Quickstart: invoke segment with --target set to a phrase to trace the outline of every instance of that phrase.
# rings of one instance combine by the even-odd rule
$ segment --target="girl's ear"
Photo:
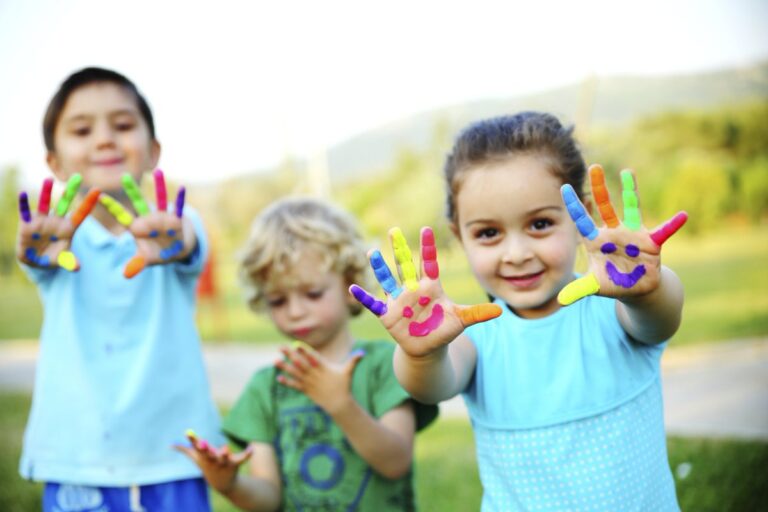
[[[57,180],[62,182],[66,182],[70,177],[67,172],[63,170],[58,159],[56,155],[53,151],[48,151],[46,155],[46,162],[49,168],[52,172]]]
[[[459,227],[453,222],[450,222],[449,225],[450,230],[457,239],[457,240],[461,241],[461,236]]]
[[[150,152],[151,164],[150,168],[155,169],[159,161],[160,156],[161,152],[161,146],[159,142],[155,139],[153,139],[150,144]]]

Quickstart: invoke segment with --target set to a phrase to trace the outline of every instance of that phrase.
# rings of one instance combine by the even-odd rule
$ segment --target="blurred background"
[[[213,261],[200,289],[199,325],[206,344],[281,342],[266,320],[247,310],[236,279],[236,256],[254,216],[273,199],[290,194],[310,194],[332,199],[355,213],[371,245],[382,246],[388,227],[399,225],[413,243],[422,224],[436,227],[446,290],[460,303],[483,300],[444,221],[442,162],[460,128],[473,120],[527,109],[547,110],[574,125],[588,163],[603,163],[614,191],[619,170],[629,166],[637,172],[645,224],[652,227],[682,208],[690,212],[689,224],[665,248],[665,262],[676,270],[687,286],[684,323],[671,345],[697,347],[765,337],[768,333],[768,73],[768,2],[761,0],[520,2],[302,2],[194,2],[0,1],[0,343],[37,339],[42,312],[35,290],[18,269],[14,255],[18,190],[35,190],[48,174],[41,132],[43,110],[63,78],[90,64],[114,69],[134,80],[151,105],[163,150],[160,165],[174,185],[188,186],[188,202],[203,214],[213,245]],[[709,470],[678,481],[684,510],[745,510],[768,504],[764,488],[767,444],[670,438],[670,457],[675,468],[699,456]],[[440,460],[443,444],[464,435],[470,448],[455,464],[474,464],[467,425],[450,423],[434,432],[418,456],[445,471],[446,492],[439,474],[420,481],[431,511],[441,494],[459,492],[474,509],[480,492],[475,478],[466,492],[456,490],[453,466]],[[26,511],[28,492],[16,482],[13,445],[0,465],[0,497]],[[0,414],[3,430],[11,439],[20,440],[29,397],[12,395]],[[358,337],[385,337],[373,315],[364,315],[353,324]]]

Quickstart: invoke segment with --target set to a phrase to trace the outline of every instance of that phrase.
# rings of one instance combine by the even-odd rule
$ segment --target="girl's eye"
[[[307,292],[307,297],[313,300],[317,300],[321,298],[324,294],[324,290],[312,290]]]
[[[127,131],[132,130],[135,126],[133,122],[119,122],[115,124],[115,128],[119,131]]]
[[[546,219],[542,218],[543,219],[535,219],[531,224],[531,229],[534,231],[541,231],[545,230],[553,225],[553,223],[550,219]]]
[[[81,137],[87,136],[90,132],[90,127],[84,126],[82,127],[77,127],[72,129],[72,133],[76,136]]]
[[[498,229],[494,228],[484,228],[479,230],[474,233],[474,237],[478,239],[491,239],[499,235]]]

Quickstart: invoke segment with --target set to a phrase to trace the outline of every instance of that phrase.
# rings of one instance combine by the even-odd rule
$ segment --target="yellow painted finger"
[[[390,233],[392,241],[392,245],[396,260],[401,271],[404,286],[410,290],[416,290],[418,287],[418,281],[416,268],[413,262],[412,253],[400,228],[391,228]]]
[[[77,259],[71,251],[61,251],[57,257],[57,262],[60,267],[66,270],[71,271],[75,271],[79,269],[79,264]]]
[[[120,204],[120,203],[110,196],[106,194],[100,194],[99,200],[109,213],[114,216],[119,223],[127,227],[132,223],[134,218],[132,214]]]
[[[599,284],[594,274],[589,274],[573,281],[563,288],[558,295],[558,301],[563,305],[569,305],[584,297],[595,294],[599,291]]]

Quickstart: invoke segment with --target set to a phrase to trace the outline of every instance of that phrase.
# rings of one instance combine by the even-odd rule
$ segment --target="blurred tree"
[[[14,167],[6,167],[0,173],[0,276],[7,277],[16,272],[17,266],[15,262],[15,246],[17,227],[19,220],[18,205],[19,183],[18,185],[19,171]]]

